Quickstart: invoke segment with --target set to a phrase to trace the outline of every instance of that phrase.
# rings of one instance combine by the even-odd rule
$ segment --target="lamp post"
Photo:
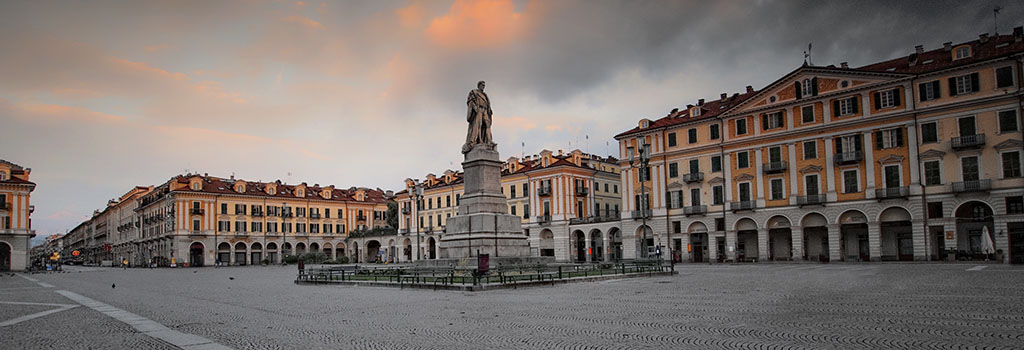
[[[421,260],[421,237],[417,219],[418,217],[417,205],[423,196],[423,188],[418,180],[414,180],[413,188],[409,190],[410,204],[411,208],[410,212],[412,213],[410,220],[414,227],[416,234],[416,261]]]
[[[285,257],[287,256],[287,250],[286,246],[287,234],[283,229],[285,225],[287,218],[288,207],[285,202],[282,202],[282,208],[281,212],[282,220],[281,226],[282,232],[282,240],[281,249],[282,253],[280,258],[282,265],[285,265],[286,263]]]
[[[644,177],[649,176],[648,171],[650,144],[645,143],[640,150],[639,159],[635,155],[635,148],[631,146],[627,147],[630,165],[635,167],[639,166],[638,177],[641,187],[641,196],[638,202],[639,211],[642,221],[642,228],[643,232],[641,245],[642,249],[641,253],[643,258],[647,258],[648,253],[647,244],[646,212],[649,205],[644,185]]]

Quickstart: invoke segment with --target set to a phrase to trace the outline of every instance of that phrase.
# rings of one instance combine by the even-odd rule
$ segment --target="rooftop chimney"
[[[943,45],[944,52],[945,51],[951,51],[952,47],[951,44],[953,43],[949,42],[945,42]]]
[[[745,91],[746,89],[746,93],[752,93],[754,91],[752,87],[753,86],[748,85],[747,87],[746,85]]]
[[[841,62],[840,64],[841,68],[845,69],[849,68],[848,63],[849,62]]]
[[[915,53],[919,54],[923,53],[923,45],[916,45],[915,48]]]
[[[1013,28],[1013,33],[1014,41],[1017,42],[1021,42],[1023,37],[1024,39],[1024,27],[1020,26]]]
[[[727,98],[728,94],[723,92],[723,93],[720,94],[720,98],[721,100],[725,100]]]
[[[988,40],[988,33],[983,33],[979,35],[979,41],[982,43],[986,43]]]
[[[688,110],[693,108],[695,106],[691,104],[688,104],[687,107]]]

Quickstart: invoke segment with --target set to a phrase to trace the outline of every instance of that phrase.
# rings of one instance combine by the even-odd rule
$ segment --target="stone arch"
[[[913,215],[905,207],[897,206],[892,206],[880,211],[876,221],[879,222],[908,221],[913,221]]]
[[[278,244],[275,242],[268,242],[266,246],[266,251],[267,259],[271,263],[278,263],[279,259]]]
[[[554,257],[555,245],[553,234],[553,232],[549,229],[546,228],[541,231],[540,236],[540,256],[549,256]]]
[[[826,216],[818,212],[811,212],[804,214],[800,221],[801,226],[805,227],[827,227],[828,223]]]
[[[687,233],[707,233],[708,229],[707,225],[700,221],[695,221],[691,223],[687,229]]]
[[[369,240],[365,242],[365,252],[366,262],[376,262],[378,258],[381,245],[379,241],[375,240]]]
[[[217,251],[217,255],[216,262],[220,264],[230,264],[232,255],[231,256],[232,249],[232,245],[228,242],[222,242],[218,244]]]
[[[296,255],[301,255],[306,253],[307,246],[305,242],[297,242],[295,246]]]
[[[586,262],[586,234],[581,230],[577,229],[572,232],[571,239],[574,244],[571,245],[571,251],[576,254],[571,255],[573,261],[580,262]]]
[[[969,200],[958,205],[953,212],[956,221],[957,253],[957,258],[961,260],[973,260],[994,259],[995,241],[994,208],[989,203],[979,200]]]
[[[322,250],[323,252],[329,260],[334,260],[334,246],[329,242],[325,242],[323,245]]]
[[[591,242],[590,249],[589,253],[592,261],[606,261],[607,256],[606,251],[607,249],[605,245],[603,233],[599,228],[595,228],[590,231],[589,235]]]
[[[189,246],[189,266],[194,267],[200,267],[204,265],[205,249],[205,245],[201,242],[197,241],[193,241]],[[1,260],[0,264],[4,264]]]
[[[757,230],[758,226],[754,220],[748,217],[744,217],[736,221],[734,227],[736,231],[751,230]]]
[[[311,242],[309,245],[309,252],[318,252],[320,251],[320,247],[319,243],[315,242]]]
[[[246,265],[247,261],[247,245],[243,242],[237,242],[234,246],[234,261],[233,259],[235,265]]]
[[[612,260],[622,260],[622,237],[621,230],[617,227],[612,226],[608,232],[609,241],[611,245],[609,248],[609,258]]]
[[[785,228],[789,228],[792,226],[791,222],[789,218],[783,215],[775,215],[766,220],[764,227],[768,229]]]
[[[914,258],[912,224],[913,216],[906,208],[899,206],[892,206],[880,211],[877,217],[877,221],[879,226],[879,239],[881,260],[886,261],[898,260],[903,261],[912,261]]]
[[[261,264],[264,258],[263,245],[259,242],[255,242],[250,245],[250,260],[251,264]]]
[[[867,224],[867,215],[861,211],[856,209],[849,209],[842,212],[837,218],[836,222],[839,224]]]
[[[427,248],[428,254],[427,252],[428,259],[436,259],[437,257],[437,243],[434,237],[428,237],[427,242]]]
[[[12,263],[13,247],[5,241],[0,241],[0,271],[10,271],[12,268]]]

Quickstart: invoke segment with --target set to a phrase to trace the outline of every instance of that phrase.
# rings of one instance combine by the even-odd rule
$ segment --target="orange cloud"
[[[174,73],[158,68],[150,66],[144,63],[127,60],[114,57],[110,57],[111,62],[118,68],[131,71],[154,74],[160,76],[177,80],[189,80],[188,76],[182,73]]]
[[[400,25],[405,28],[414,28],[420,25],[425,14],[425,10],[419,1],[417,1],[407,6],[396,10],[396,15],[398,16]]]
[[[525,131],[537,128],[537,124],[529,119],[522,117],[510,117],[494,116],[494,125],[501,129],[519,129]]]
[[[98,91],[82,88],[56,88],[52,90],[53,94],[62,96],[71,97],[83,98],[90,97],[96,97],[103,95]]]
[[[515,7],[511,0],[457,0],[450,9],[449,13],[444,16],[433,19],[426,30],[426,36],[435,44],[443,47],[454,48],[488,48],[502,45],[520,39],[526,31],[526,22],[520,13],[515,12]]]
[[[16,106],[24,111],[35,115],[53,119],[76,120],[80,120],[90,122],[124,122],[124,118],[114,115],[98,112],[88,110],[84,108],[50,104],[20,104]]]
[[[563,127],[560,125],[546,125],[545,128],[545,130],[550,131],[559,131],[563,130]]]
[[[151,45],[144,47],[145,51],[152,53],[154,52],[163,51],[168,49],[171,47],[167,44],[161,44],[157,45]]]
[[[320,23],[312,19],[306,17],[295,15],[291,15],[293,16],[288,16],[282,19],[285,22],[293,23],[297,23],[301,25],[309,28],[318,29],[322,29],[324,26]]]

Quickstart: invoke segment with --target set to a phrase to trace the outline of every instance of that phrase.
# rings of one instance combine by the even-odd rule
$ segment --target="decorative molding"
[[[946,152],[938,150],[929,150],[921,153],[920,156],[921,159],[939,159],[943,158],[946,153]]]
[[[1024,148],[1024,141],[1014,139],[1010,139],[995,145],[995,149],[1000,150],[1008,150]]]
[[[748,181],[754,179],[754,178],[752,175],[748,174],[742,174],[735,177],[734,178],[735,181]]]
[[[720,176],[716,177],[715,177],[709,180],[708,179],[708,183],[716,184],[720,183],[724,183],[724,178]]]
[[[667,188],[683,188],[684,186],[680,182],[676,180],[677,181],[673,181],[667,185]]]
[[[878,163],[882,164],[895,163],[901,163],[904,159],[904,157],[899,155],[893,154],[891,154],[887,156],[880,159],[878,159]]]
[[[808,165],[800,170],[800,173],[804,174],[811,173],[820,173],[823,168],[819,166],[815,165]]]

